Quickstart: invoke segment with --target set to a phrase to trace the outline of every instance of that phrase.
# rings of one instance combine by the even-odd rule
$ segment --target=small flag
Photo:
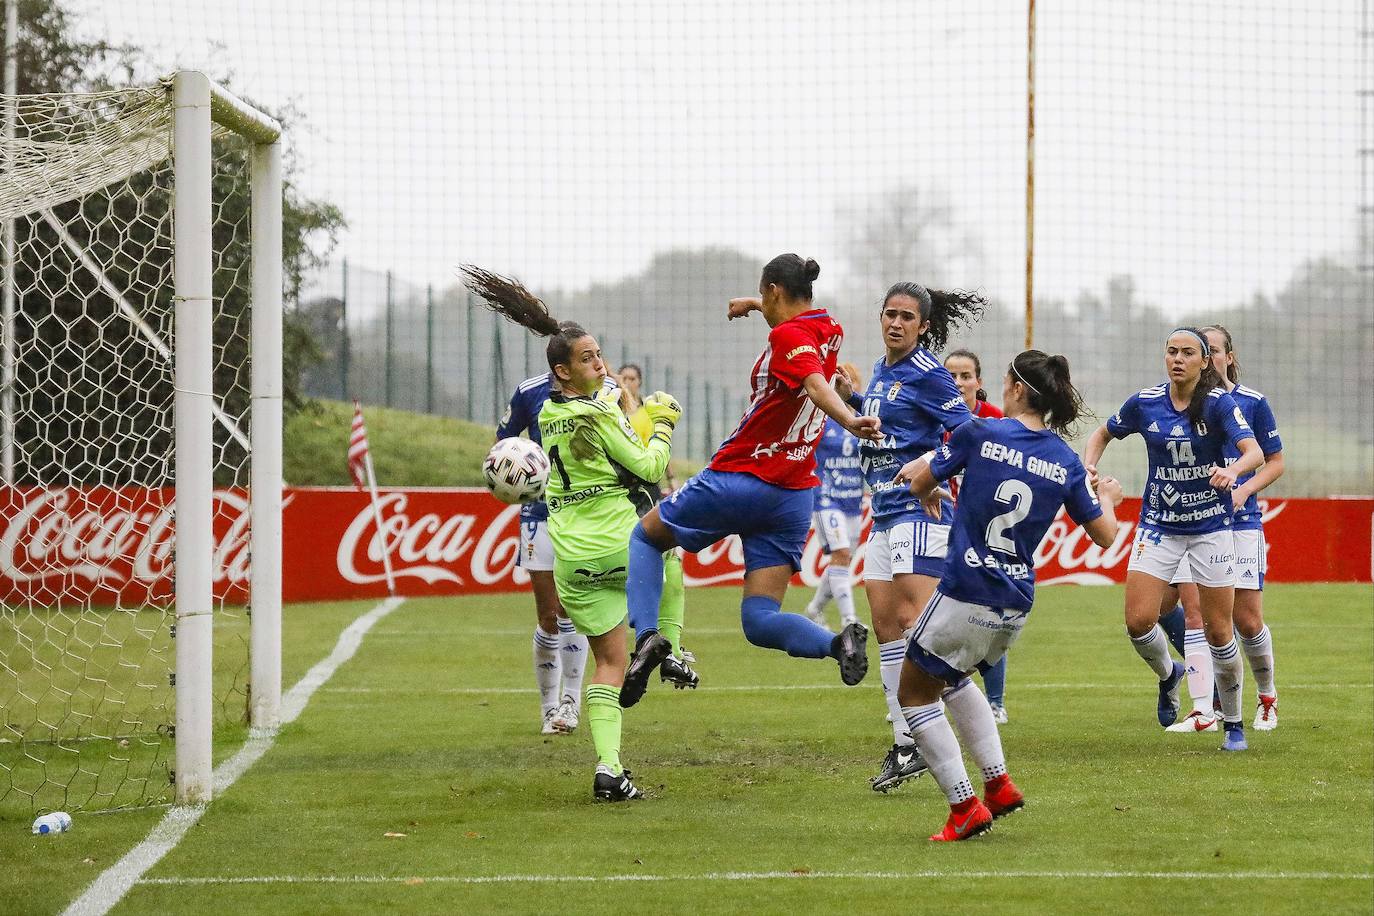
[[[349,445],[347,453],[348,469],[356,487],[360,490],[367,488],[367,464],[369,460],[369,447],[360,402],[354,399],[355,410],[352,422]]]

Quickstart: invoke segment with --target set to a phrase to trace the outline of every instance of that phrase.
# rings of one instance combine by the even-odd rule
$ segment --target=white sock
[[[1209,718],[1212,716],[1212,699],[1214,680],[1212,657],[1202,629],[1186,629],[1185,634],[1185,660],[1189,695],[1193,702],[1194,710],[1202,713]]]
[[[913,707],[901,707],[901,713],[920,752],[936,782],[945,793],[950,804],[954,806],[975,796],[965,768],[959,744],[951,725],[944,715],[941,702]]]
[[[541,695],[541,706],[545,712],[558,706],[561,670],[559,653],[560,643],[558,635],[546,633],[537,625],[533,637],[533,661],[536,683]]]
[[[1252,638],[1241,637],[1241,642],[1243,650],[1249,662],[1252,673],[1255,679],[1258,693],[1267,696],[1276,696],[1272,640],[1269,628],[1265,624],[1258,635]]]
[[[898,697],[901,671],[905,655],[906,641],[903,637],[889,642],[879,644],[881,681],[886,702],[891,717],[895,744],[902,746],[909,746],[913,744],[913,740],[906,727],[906,723]]]
[[[1167,638],[1159,624],[1155,624],[1147,633],[1139,637],[1130,637],[1131,643],[1141,658],[1145,660],[1161,681],[1172,675],[1173,665],[1169,652]]]
[[[816,591],[808,605],[808,610],[814,614],[822,613],[831,599],[832,595],[831,581],[829,575],[829,567],[821,577]]]
[[[1241,660],[1238,647],[1234,638],[1225,646],[1220,647],[1210,646],[1214,663],[1215,679],[1220,696],[1224,720],[1229,723],[1241,721],[1241,712],[1244,664]]]
[[[563,698],[570,699],[575,706],[580,706],[580,701],[586,660],[589,652],[589,643],[587,637],[577,632],[571,620],[564,618],[558,618],[561,665],[561,693]]]
[[[967,679],[960,686],[945,691],[943,698],[949,716],[957,730],[961,742],[970,752],[976,765],[980,768],[983,781],[987,782],[1006,773],[1005,758],[998,731],[990,706],[985,696],[971,680]]]
[[[845,566],[832,565],[827,569],[826,578],[840,613],[842,625],[846,625],[857,620],[854,604],[850,570]]]

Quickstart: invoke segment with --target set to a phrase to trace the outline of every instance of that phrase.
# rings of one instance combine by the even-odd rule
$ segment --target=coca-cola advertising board
[[[388,551],[397,594],[418,596],[505,592],[527,588],[528,578],[516,564],[520,548],[518,507],[502,505],[480,488],[381,490],[375,510],[367,494],[350,488],[290,488],[285,492],[283,528],[283,594],[286,602],[385,596],[388,591],[382,551]],[[167,602],[173,594],[174,498],[170,489],[0,488],[0,590],[6,603],[28,602],[41,605],[78,599],[98,604]],[[1269,582],[1370,581],[1374,499],[1274,499],[1262,502],[1269,549]],[[1139,500],[1128,499],[1117,512],[1125,524],[1112,547],[1099,549],[1061,513],[1035,554],[1039,583],[1107,584],[1124,580]],[[236,602],[246,600],[249,570],[249,500],[242,490],[216,490],[214,580],[217,597]],[[742,580],[742,551],[737,538],[729,538],[686,559],[685,572],[688,586],[731,584]],[[815,537],[808,540],[797,584],[815,585],[825,564]]]

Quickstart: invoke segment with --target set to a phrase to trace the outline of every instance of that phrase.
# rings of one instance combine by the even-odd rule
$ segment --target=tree
[[[110,319],[116,307],[103,290],[101,280],[74,263],[53,227],[34,214],[15,220],[19,256],[14,267],[18,295],[15,333],[18,406],[16,413],[17,479],[47,483],[122,483],[148,479],[170,451],[171,432],[159,406],[170,403],[170,377],[165,361],[129,321]],[[172,201],[164,167],[54,206],[52,210],[88,251],[99,251],[106,277],[119,289],[147,289],[146,300],[158,304],[144,317],[162,340],[171,340],[170,250],[158,231],[168,220]],[[232,139],[215,140],[215,296],[219,302],[214,333],[216,351],[215,388],[226,414],[242,418],[248,410],[250,276],[243,266],[248,263],[249,147]],[[18,65],[20,94],[96,92],[127,84],[145,65],[137,48],[79,39],[72,15],[55,0],[19,0]],[[336,206],[300,195],[293,180],[299,164],[284,162],[283,271],[285,301],[297,301],[304,273],[323,261],[344,222]],[[283,344],[283,380],[287,411],[300,406],[300,370],[320,357],[309,331],[287,312]],[[221,483],[234,482],[245,463],[234,441],[216,425]],[[33,134],[42,129],[23,124],[20,139],[51,139]],[[297,118],[295,111],[275,112],[286,125]]]

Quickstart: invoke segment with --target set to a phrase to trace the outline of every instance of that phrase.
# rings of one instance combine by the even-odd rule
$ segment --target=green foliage
[[[365,422],[379,486],[483,486],[481,463],[495,439],[494,428],[466,421],[364,404]],[[352,486],[345,459],[354,407],[348,403],[321,399],[308,401],[286,423],[284,431],[284,475],[288,484],[296,486]],[[679,483],[698,470],[698,465],[675,459],[671,467]]]
[[[77,263],[51,227],[37,214],[16,219],[18,255],[14,270],[18,292],[16,332],[18,480],[40,483],[159,483],[169,474],[171,367],[122,315],[98,278]],[[171,251],[166,235],[171,209],[170,167],[166,164],[53,208],[83,249],[93,253],[111,284],[122,291],[161,340],[172,341]],[[244,431],[247,425],[250,360],[249,146],[234,138],[216,139],[212,194],[215,201],[213,290],[216,300],[214,389],[224,413]],[[88,92],[128,85],[133,73],[149,70],[139,49],[79,39],[72,14],[55,0],[20,0],[19,89],[23,94]],[[300,165],[288,157],[284,165],[283,236],[284,333],[283,384],[287,415],[301,406],[300,375],[322,356],[306,325],[291,314],[305,275],[326,258],[345,222],[337,206],[301,195],[294,179]],[[245,455],[224,424],[215,424],[217,484],[244,483]],[[282,122],[288,131],[300,120],[295,110],[271,111]],[[69,113],[76,121],[90,115],[74,104]],[[20,139],[42,139],[26,123]]]
[[[364,404],[365,420],[377,481],[380,486],[482,486],[481,463],[495,439],[493,429],[465,421],[413,413]],[[286,422],[284,430],[284,476],[289,485],[353,485],[347,469],[346,455],[353,412],[352,405],[340,401],[310,400]]]

